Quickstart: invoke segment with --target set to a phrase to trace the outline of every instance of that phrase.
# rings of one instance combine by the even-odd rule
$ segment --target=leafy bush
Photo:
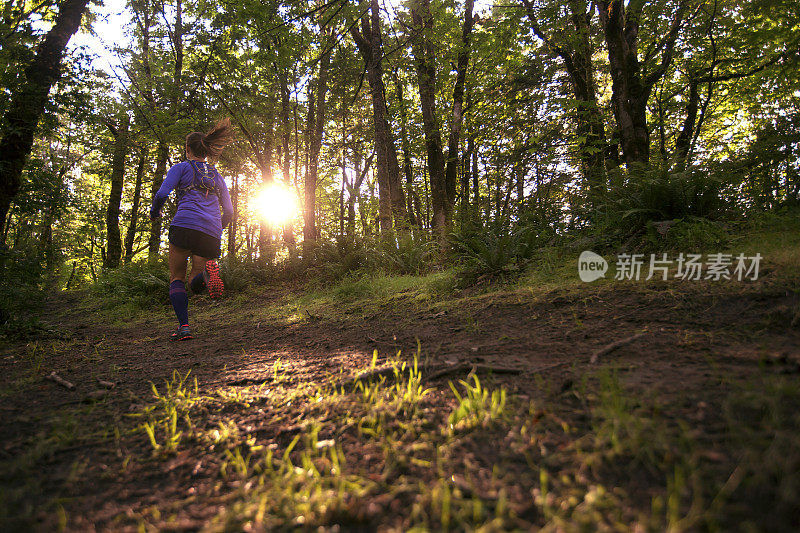
[[[414,240],[411,235],[399,237],[396,247],[388,243],[383,243],[379,261],[384,270],[390,273],[419,275],[430,270],[433,265],[437,250],[435,242]]]
[[[247,262],[240,261],[226,257],[220,261],[220,277],[222,278],[226,292],[239,292],[252,285],[265,282],[278,276],[279,273],[275,267],[271,265],[265,265],[261,263]]]
[[[18,249],[10,250],[0,247],[0,336],[9,339],[20,339],[46,328],[33,313],[41,307],[45,296],[42,287],[45,276],[42,253],[35,246],[29,246]]]
[[[317,244],[313,252],[307,272],[308,277],[323,281],[339,280],[353,275],[380,272],[404,275],[409,274],[417,275],[430,271],[434,263],[436,248],[433,242],[416,240],[409,236],[402,236],[396,242],[373,240],[343,240],[335,242],[328,241]]]
[[[326,241],[318,244],[313,251],[308,272],[309,276],[321,280],[337,280],[357,271],[374,265],[376,252],[368,248],[363,241],[343,240],[338,242]]]
[[[651,224],[648,229],[648,237],[654,248],[661,250],[698,251],[719,251],[729,243],[730,237],[725,228],[721,223],[698,217],[686,217],[675,222],[663,236]]]
[[[608,191],[597,215],[597,226],[599,230],[623,235],[632,233],[646,227],[649,222],[680,219],[687,217],[715,218],[726,205],[719,191],[725,185],[720,177],[700,171],[680,173],[673,173],[662,167],[634,169],[628,172],[621,171],[611,174]]]
[[[549,237],[538,225],[528,224],[522,224],[509,229],[498,227],[483,228],[474,226],[465,228],[458,233],[451,235],[456,255],[464,264],[466,268],[465,274],[497,276],[508,274],[519,271],[521,266],[533,257],[543,244],[544,240]]]
[[[163,261],[152,265],[143,261],[129,264],[116,269],[103,271],[91,289],[96,295],[113,300],[116,304],[123,302],[139,307],[144,308],[163,301],[167,298],[169,285],[169,272],[167,264]]]

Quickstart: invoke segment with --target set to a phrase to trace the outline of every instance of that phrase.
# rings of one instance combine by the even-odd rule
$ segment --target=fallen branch
[[[476,374],[480,372],[484,373],[507,374],[519,374],[523,372],[523,369],[504,367],[497,367],[489,365],[474,364],[468,363],[463,363],[442,368],[428,375],[423,377],[423,381],[432,381],[447,375],[453,374],[466,371]]]
[[[265,377],[253,378],[242,378],[228,381],[218,382],[225,385],[234,386],[241,386],[253,384],[264,384],[273,381],[273,377],[269,376],[263,376]]]
[[[590,364],[595,364],[600,357],[608,354],[621,347],[629,344],[646,335],[648,332],[642,332],[611,343],[593,353],[590,359]]]
[[[345,380],[336,385],[337,388],[342,387],[346,388],[355,385],[356,382],[361,381],[369,381],[381,378],[382,377],[389,377],[393,375],[396,367],[392,366],[384,367],[369,371],[363,372],[354,377]]]
[[[371,343],[376,344],[386,344],[394,346],[400,346],[400,344],[395,342],[389,341],[384,341],[378,340],[370,336],[367,336],[367,338]]]
[[[56,383],[70,390],[74,390],[75,386],[74,384],[64,379],[57,375],[58,374],[54,371],[45,378]]]

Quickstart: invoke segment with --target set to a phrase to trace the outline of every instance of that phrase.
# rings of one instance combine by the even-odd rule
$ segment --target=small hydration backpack
[[[192,190],[198,191],[205,196],[209,194],[219,196],[217,184],[215,177],[215,172],[211,166],[204,162],[189,160],[193,170],[193,174],[192,181],[189,186],[179,189],[179,198],[181,198],[187,193]]]

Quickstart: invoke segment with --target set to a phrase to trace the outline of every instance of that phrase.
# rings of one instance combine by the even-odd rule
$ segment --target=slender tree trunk
[[[419,225],[413,203],[413,175],[411,159],[411,151],[407,129],[407,108],[404,96],[404,88],[396,68],[393,73],[399,106],[401,122],[401,147],[403,154],[403,169],[408,193],[407,196],[407,208],[409,223],[412,225]]]
[[[461,219],[463,225],[470,217],[470,197],[471,167],[472,155],[475,148],[474,135],[469,135],[467,139],[467,148],[464,155],[462,176],[461,177],[461,189],[462,193],[461,202]]]
[[[388,121],[388,109],[386,103],[382,61],[383,57],[382,40],[380,24],[380,8],[378,0],[371,0],[371,16],[362,18],[361,23],[362,29],[360,33],[354,24],[350,30],[365,61],[372,98],[375,146],[377,157],[376,171],[379,189],[379,217],[381,234],[386,238],[391,232],[392,216],[396,227],[403,231],[408,227],[408,220],[404,194],[399,175],[399,167],[397,156]]]
[[[133,257],[133,248],[137,229],[142,186],[147,155],[147,146],[141,145],[139,152],[139,158],[137,166],[135,184],[129,223],[126,234],[124,249],[124,255],[126,264],[131,262]]]
[[[228,240],[227,247],[227,256],[229,260],[235,261],[237,254],[236,239],[239,217],[239,179],[238,172],[233,175],[232,181],[231,196],[233,211],[227,230],[227,236]]]
[[[595,73],[592,61],[594,50],[591,39],[591,29],[590,25],[594,7],[587,7],[586,2],[575,0],[568,1],[570,25],[565,29],[570,38],[557,40],[555,36],[547,36],[538,23],[534,6],[529,0],[523,0],[534,33],[543,40],[548,49],[562,60],[570,81],[574,97],[577,102],[575,116],[578,157],[580,161],[581,170],[589,190],[589,200],[592,205],[597,205],[605,190],[606,184],[606,162],[608,151],[603,117],[598,104],[595,83]]]
[[[688,156],[693,136],[696,123],[699,101],[698,81],[694,72],[690,70],[688,75],[689,77],[689,96],[685,104],[686,115],[680,132],[675,142],[676,171],[680,172],[684,171],[688,162]]]
[[[18,192],[21,185],[21,175],[33,144],[34,133],[49,97],[50,89],[61,76],[61,61],[68,42],[78,28],[89,0],[64,0],[61,5],[53,26],[37,49],[35,57],[25,70],[24,81],[18,91],[11,95],[11,100],[3,121],[5,125],[0,132],[0,223],[5,223],[11,202]],[[0,227],[0,235],[4,229]]]
[[[177,113],[177,109],[180,100],[183,60],[183,35],[182,12],[182,0],[175,0],[175,24],[172,34],[173,47],[175,55],[175,61],[173,71],[173,89],[169,104],[169,114],[174,117]],[[153,198],[160,187],[166,172],[166,167],[169,155],[169,146],[164,132],[162,131],[163,136],[159,141],[157,152],[157,159],[156,170],[152,184],[151,191]],[[152,264],[157,261],[160,247],[162,224],[162,217],[152,222],[148,248],[148,262]]]
[[[458,55],[456,80],[453,93],[453,106],[448,143],[447,159],[445,173],[445,186],[448,211],[452,212],[456,194],[457,173],[459,164],[459,144],[463,118],[463,108],[464,88],[470,53],[470,37],[473,26],[473,0],[465,0],[465,12],[462,33],[461,48]]]
[[[290,94],[288,86],[288,69],[279,69],[279,79],[281,94],[282,145],[283,158],[282,165],[282,171],[284,186],[289,187],[291,179],[290,172],[291,155],[290,148],[292,126],[290,102]],[[283,229],[283,237],[284,243],[288,246],[291,257],[295,255],[295,241],[293,220],[290,219],[285,222]],[[295,166],[297,162],[295,158]]]
[[[169,152],[168,146],[165,140],[161,140],[158,145],[156,155],[157,158],[155,171],[151,185],[151,199],[154,199],[164,179]],[[148,261],[151,265],[156,263],[159,255],[163,216],[151,221],[150,235],[148,242]]]
[[[304,195],[304,255],[308,254],[317,239],[316,212],[316,193],[318,181],[319,158],[324,130],[325,120],[328,70],[330,61],[330,49],[327,45],[328,39],[323,39],[324,50],[320,59],[318,78],[316,82],[316,95],[312,94],[309,100],[310,109],[309,114],[310,143],[309,150],[309,167],[306,175]]]
[[[475,214],[476,222],[480,222],[481,206],[481,200],[479,183],[478,164],[478,152],[474,145],[471,150],[472,156],[472,169],[471,173],[473,193],[473,203],[475,207]],[[474,136],[469,139],[474,143]]]
[[[339,237],[341,241],[344,241],[345,235],[345,204],[344,197],[348,182],[346,174],[346,165],[344,155],[342,155],[341,164],[342,182],[339,197]]]
[[[115,268],[119,267],[122,251],[120,232],[119,218],[125,168],[125,162],[128,149],[128,139],[129,119],[126,113],[122,113],[118,127],[111,130],[115,135],[115,141],[113,153],[111,175],[111,186],[106,216],[106,229],[108,248],[104,268]]]
[[[415,0],[412,9],[412,19],[415,26],[412,30],[412,49],[417,73],[423,120],[423,128],[425,137],[431,190],[431,199],[433,215],[432,226],[442,245],[446,242],[447,233],[450,222],[451,211],[448,206],[448,198],[445,171],[445,163],[440,129],[436,114],[436,61],[433,44],[433,17],[430,13],[430,0]]]
[[[274,115],[271,110],[266,117],[267,125],[263,150],[256,154],[259,162],[262,186],[266,186],[272,183],[274,178],[272,173],[273,159],[274,125]],[[274,252],[271,246],[273,239],[273,229],[269,221],[262,218],[259,224],[259,235],[258,244],[260,259],[266,262],[270,262],[274,256]],[[253,139],[252,146],[258,152],[257,145]]]
[[[316,107],[315,102],[315,94],[311,85],[309,85],[308,96],[308,112],[306,138],[306,157],[307,163],[305,171],[304,188],[303,225],[303,256],[307,259],[312,250],[316,235],[315,207],[316,193],[316,164],[312,175],[311,166],[312,159],[311,154],[314,136],[316,131],[315,120]]]

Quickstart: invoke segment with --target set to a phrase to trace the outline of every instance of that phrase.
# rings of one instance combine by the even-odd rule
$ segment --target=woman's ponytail
[[[225,118],[215,123],[217,124],[206,133],[194,132],[189,134],[186,139],[186,145],[193,154],[200,158],[204,158],[217,159],[226,145],[232,140],[233,134],[231,123],[229,118]]]

